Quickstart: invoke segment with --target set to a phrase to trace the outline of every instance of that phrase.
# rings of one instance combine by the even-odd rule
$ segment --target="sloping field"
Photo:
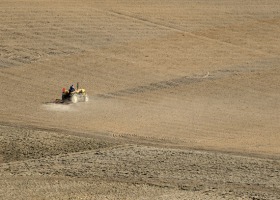
[[[279,199],[280,195],[280,164],[279,160],[249,157],[212,152],[183,150],[127,143],[118,139],[113,140],[73,136],[64,133],[50,132],[36,129],[1,126],[0,133],[0,153],[3,157],[0,166],[0,199],[7,199],[137,199],[247,199]]]
[[[133,199],[125,188],[130,187],[139,191],[137,198],[176,199],[183,198],[224,198],[222,191],[226,188],[234,188],[227,198],[251,198],[255,195],[268,199],[279,198],[279,186],[275,179],[279,178],[280,133],[280,38],[280,3],[275,0],[260,1],[244,0],[231,1],[221,0],[173,0],[106,1],[90,0],[73,1],[59,0],[0,1],[0,141],[0,171],[3,176],[1,186],[12,192],[2,198],[17,198],[22,193],[13,193],[13,188],[18,183],[21,191],[26,191],[26,199],[30,193],[24,189],[25,176],[31,175],[30,185],[42,185],[43,191],[35,193],[41,197],[43,193],[60,188],[66,193],[54,193],[49,198],[79,198],[75,195],[66,196],[68,184],[82,188],[83,199],[98,193],[97,199]],[[213,165],[205,165],[201,176],[193,176],[185,170],[173,172],[173,167],[170,163],[185,165],[201,157],[201,150],[207,151],[205,160],[212,160],[218,166],[229,167],[234,173],[238,166],[248,166],[248,170],[237,171],[234,177],[245,176],[249,179],[231,180],[227,175],[228,170],[216,171],[212,178],[203,173]],[[61,89],[77,82],[86,89],[90,97],[90,102],[73,105],[59,105],[49,103],[61,96]],[[134,160],[141,159],[149,161],[158,154],[171,158],[171,151],[177,156],[167,165],[159,165],[159,169],[168,169],[154,174],[155,179],[140,176],[145,167],[152,172],[160,160],[156,159],[152,165],[142,167]],[[97,168],[102,170],[106,164],[111,172],[125,157],[130,157],[129,168],[125,168],[128,174],[122,174],[115,179],[115,174],[89,170],[86,176],[86,168],[97,162]],[[103,185],[103,191],[98,191],[96,183],[90,177],[96,177]],[[218,188],[218,192],[211,192],[205,197],[207,186]],[[190,154],[190,160],[181,163],[181,154]],[[95,155],[97,150],[105,148],[102,159]],[[74,164],[66,171],[62,155],[66,161]],[[221,154],[223,162],[217,162],[215,155],[209,152]],[[178,177],[191,186],[184,190]],[[107,192],[110,184],[119,192]],[[135,152],[141,152],[148,157],[138,158]],[[51,180],[62,180],[56,186],[51,185]],[[194,186],[204,185],[196,194]],[[14,168],[5,171],[10,162]],[[241,161],[236,155],[246,155]],[[256,176],[255,169],[264,173]],[[66,173],[74,175],[76,170],[80,173],[69,177]],[[236,160],[236,166],[228,160]],[[268,179],[270,173],[275,178]],[[189,167],[191,172],[197,168]],[[250,162],[257,163],[255,168]],[[233,182],[222,186],[227,181]],[[240,188],[234,186],[241,184]]]
[[[79,131],[102,132],[117,135],[133,135],[160,138],[177,139],[188,147],[219,149],[234,151],[248,151],[256,153],[279,153],[279,75],[279,23],[278,6],[272,1],[264,5],[250,2],[219,3],[204,1],[177,1],[177,3],[161,2],[159,6],[148,1],[134,2],[105,3],[92,1],[74,2],[52,1],[30,1],[19,3],[15,2],[1,2],[1,46],[0,50],[1,66],[0,72],[2,92],[1,99],[1,122],[18,123],[50,128],[67,129]],[[61,88],[77,81],[88,90],[92,100],[88,105],[68,106],[45,106],[44,103],[60,97]]]

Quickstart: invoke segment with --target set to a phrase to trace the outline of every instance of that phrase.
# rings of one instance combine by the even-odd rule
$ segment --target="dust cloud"
[[[74,105],[67,104],[63,104],[49,103],[51,104],[47,104],[43,105],[43,109],[45,110],[59,112],[75,112],[78,110],[72,106]]]

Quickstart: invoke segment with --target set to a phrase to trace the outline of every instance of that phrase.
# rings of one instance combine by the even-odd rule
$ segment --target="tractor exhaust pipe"
[[[79,82],[77,82],[77,91],[79,88]]]

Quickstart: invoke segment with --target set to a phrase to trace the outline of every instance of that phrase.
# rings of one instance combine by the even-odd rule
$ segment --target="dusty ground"
[[[149,199],[254,199],[279,199],[280,109],[280,40],[278,36],[280,31],[280,6],[277,0],[258,1],[238,0],[233,2],[216,0],[134,1],[97,1],[93,0],[73,1],[32,0],[22,1],[0,1],[0,142],[0,165],[1,181],[0,198],[7,199]],[[73,105],[56,105],[47,103],[60,97],[61,89],[78,81],[90,94],[90,102]]]

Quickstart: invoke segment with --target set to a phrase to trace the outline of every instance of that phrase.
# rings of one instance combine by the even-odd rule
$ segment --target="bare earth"
[[[280,199],[280,36],[280,3],[275,0],[260,1],[244,0],[231,1],[219,0],[130,1],[96,0],[68,1],[62,0],[0,1],[0,176],[0,199]],[[90,102],[73,105],[58,105],[49,102],[60,97],[62,87],[68,87],[78,81],[85,88],[90,96]]]

